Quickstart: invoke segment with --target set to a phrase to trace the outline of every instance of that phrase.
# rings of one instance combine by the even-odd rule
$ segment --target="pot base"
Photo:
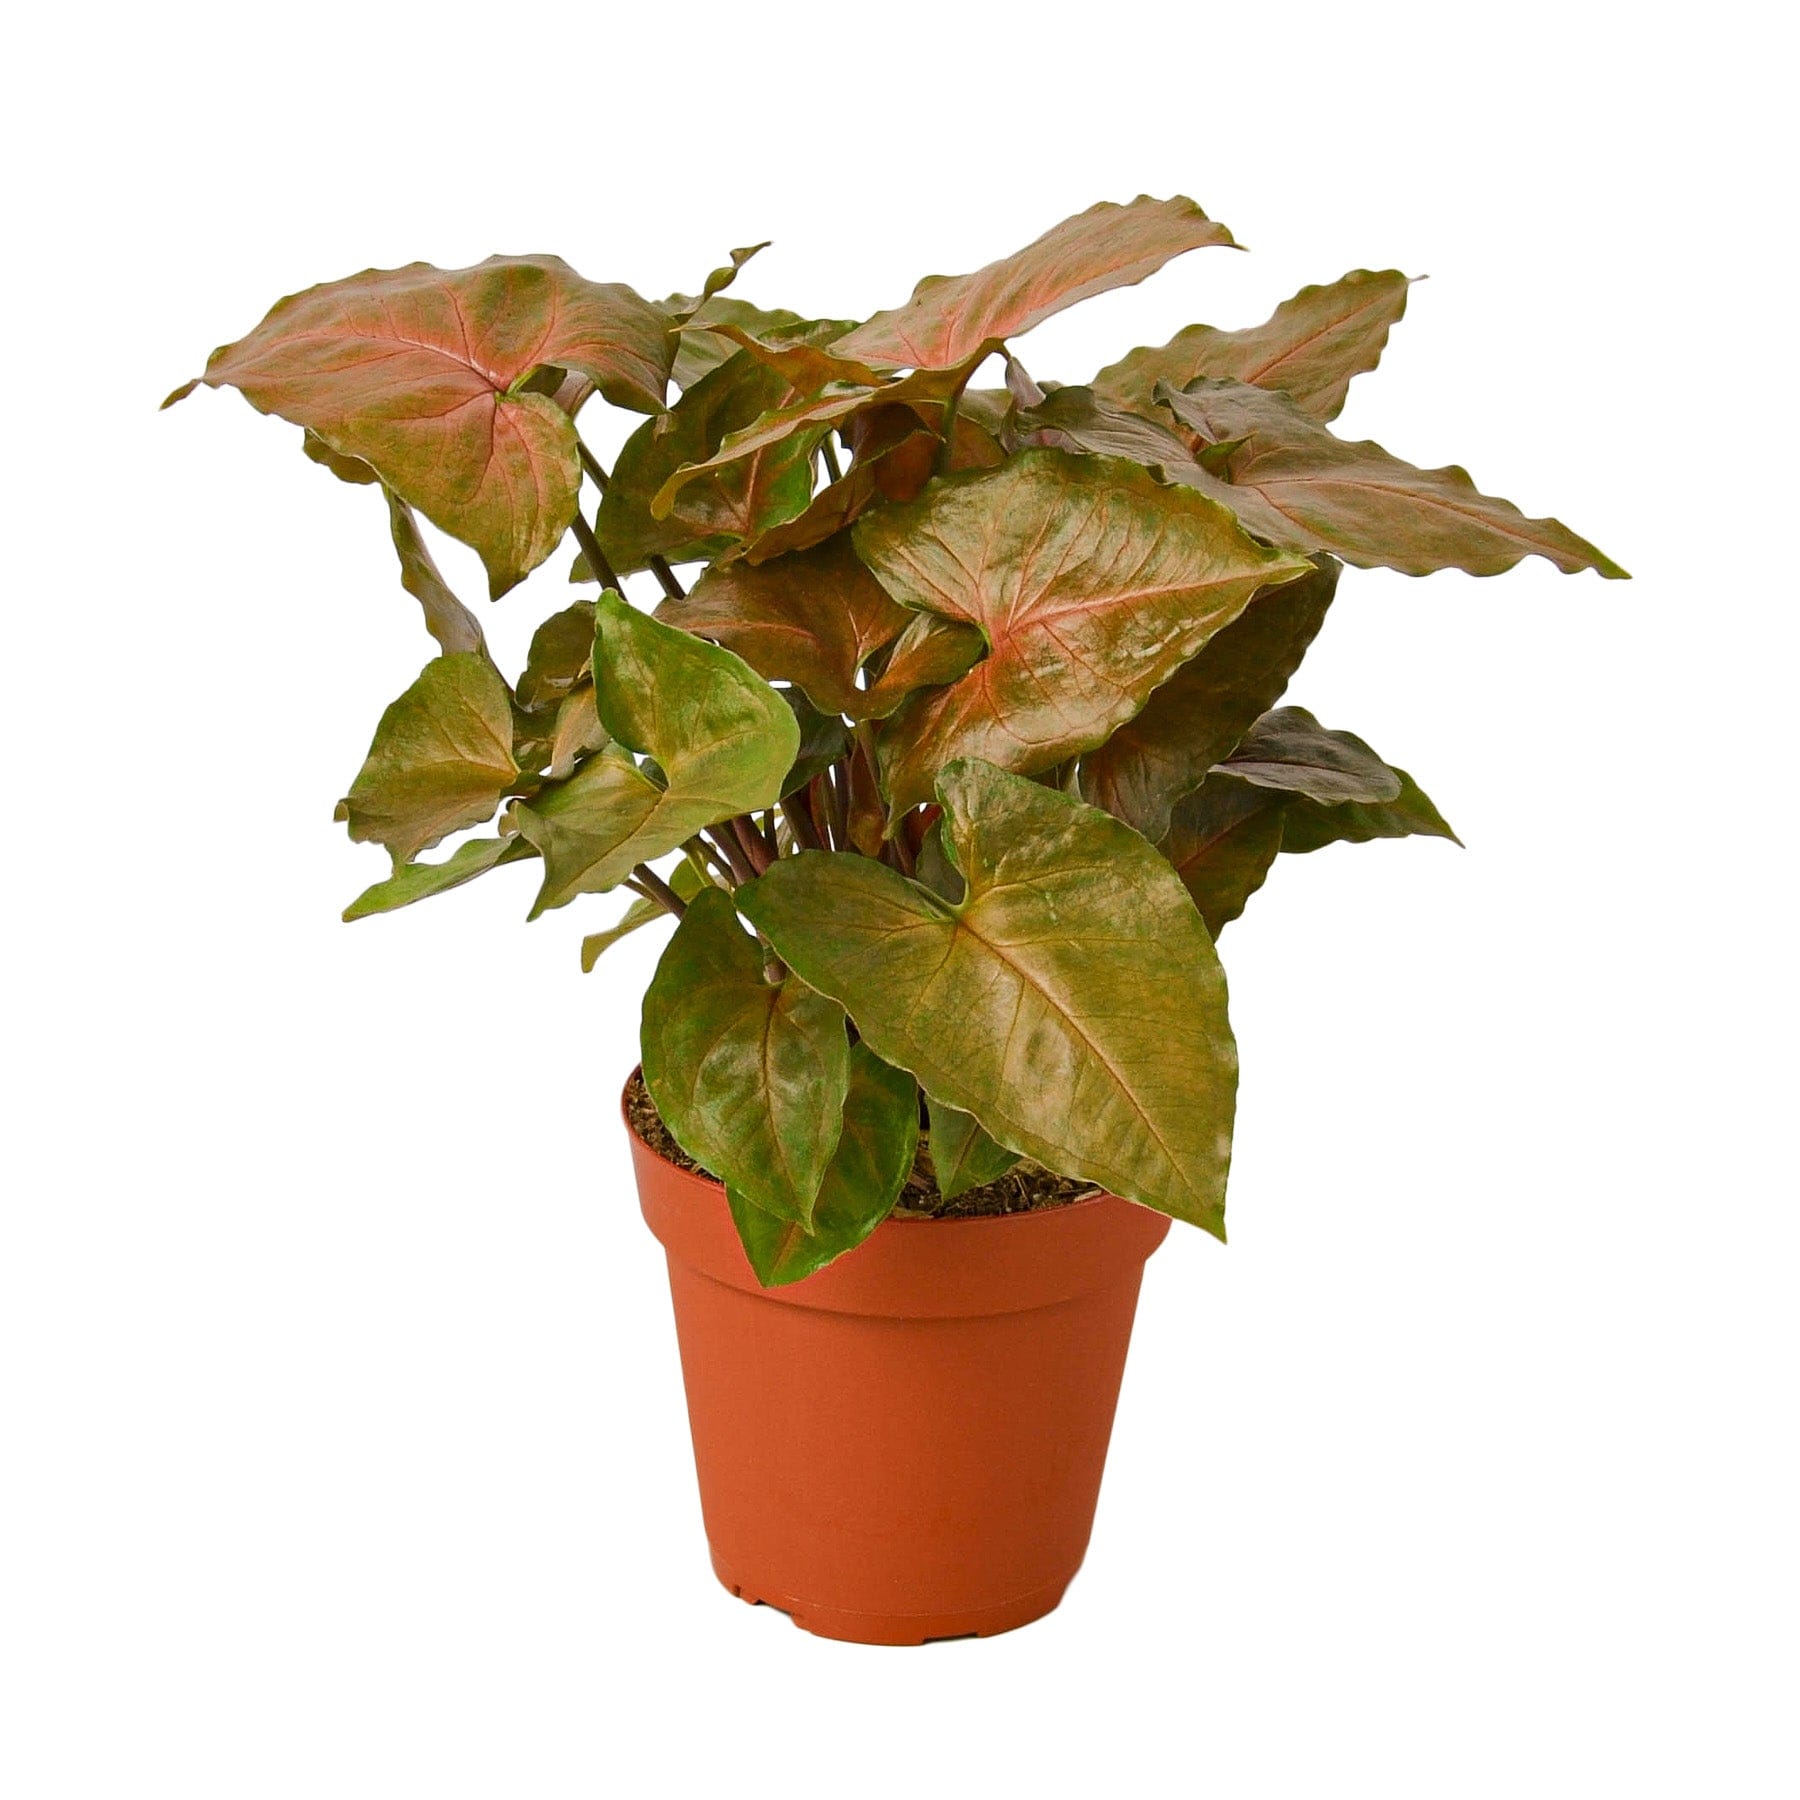
[[[1048,1614],[1060,1603],[1069,1582],[1063,1580],[1007,1602],[971,1610],[945,1613],[875,1613],[834,1608],[771,1592],[761,1592],[738,1578],[713,1552],[710,1559],[716,1576],[728,1592],[752,1605],[764,1605],[787,1614],[796,1626],[822,1638],[884,1646],[919,1646],[934,1641],[971,1637],[988,1637],[1022,1627]]]

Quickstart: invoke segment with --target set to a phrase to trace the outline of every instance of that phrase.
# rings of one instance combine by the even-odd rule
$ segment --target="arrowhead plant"
[[[305,453],[349,484],[379,489],[400,570],[439,652],[386,710],[338,809],[353,839],[383,844],[393,868],[346,909],[355,920],[438,895],[513,862],[535,865],[530,917],[623,888],[629,904],[582,943],[584,969],[627,933],[675,921],[643,1006],[642,1078],[676,1145],[721,1180],[749,1262],[766,1285],[802,1280],[863,1241],[922,1171],[944,1201],[1034,1166],[1223,1233],[1237,1066],[1217,941],[1285,853],[1383,837],[1455,835],[1410,774],[1283,696],[1332,603],[1342,566],[1495,574],[1534,554],[1567,571],[1625,572],[1568,528],[1481,493],[1461,468],[1423,469],[1331,429],[1353,380],[1374,367],[1408,303],[1408,276],[1362,270],[1301,291],[1248,329],[1193,324],[1068,386],[1032,378],[1013,343],[1049,315],[1232,236],[1188,199],[1095,205],[983,270],[921,281],[909,300],[860,323],[758,308],[725,291],[754,250],[737,251],[693,294],[653,301],[545,255],[364,272],[287,298],[173,396],[224,385],[302,429]],[[571,542],[571,581],[510,680],[434,560],[420,520],[475,549],[497,600]],[[607,471],[581,436],[582,412],[596,400],[645,415]]]

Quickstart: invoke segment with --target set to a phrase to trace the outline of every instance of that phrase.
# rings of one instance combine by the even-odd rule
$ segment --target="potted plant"
[[[1284,852],[1451,829],[1407,772],[1281,697],[1331,604],[1342,564],[1494,574],[1535,553],[1564,569],[1624,573],[1571,531],[1480,493],[1460,468],[1424,470],[1330,430],[1352,378],[1374,366],[1409,293],[1403,274],[1362,271],[1304,290],[1249,330],[1194,325],[1069,387],[1034,380],[1009,347],[1035,323],[1088,295],[1141,280],[1178,253],[1233,241],[1190,200],[1098,204],[975,274],[922,281],[907,303],[859,323],[756,308],[725,292],[752,250],[736,251],[697,294],[653,302],[544,256],[367,272],[286,298],[197,378],[301,426],[308,455],[384,500],[401,573],[441,651],[383,715],[338,815],[394,864],[344,915],[383,914],[514,864],[531,864],[534,917],[588,895],[629,889],[625,912],[582,944],[582,964],[660,917],[677,921],[643,1003],[642,1062],[623,1100],[645,1216],[667,1250],[707,1526],[721,1580],[826,1635],[888,1643],[1010,1628],[1054,1606],[1086,1545],[1143,1264],[1176,1218],[1222,1236],[1237,1064],[1215,942]],[[497,600],[574,535],[573,581],[598,585],[545,619],[512,681],[433,562],[418,516],[478,551]],[[647,415],[606,471],[578,432],[594,398]],[[626,597],[630,576],[657,590],[653,612]],[[1005,386],[971,385],[998,354]]]

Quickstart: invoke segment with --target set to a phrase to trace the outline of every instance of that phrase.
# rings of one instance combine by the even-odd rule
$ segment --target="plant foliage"
[[[380,488],[400,568],[441,651],[386,711],[339,811],[353,838],[385,845],[394,868],[346,910],[353,920],[439,894],[515,861],[538,865],[532,916],[590,894],[630,889],[626,912],[582,943],[584,969],[620,938],[666,916],[676,921],[643,1007],[643,1076],[675,1140],[722,1179],[749,1261],[765,1284],[799,1281],[864,1240],[896,1203],[924,1134],[946,1196],[998,1178],[1023,1158],[1222,1234],[1237,1066],[1215,941],[1286,852],[1383,837],[1455,835],[1409,774],[1282,697],[1332,603],[1342,564],[1495,574],[1534,554],[1567,571],[1624,572],[1568,529],[1481,493],[1461,468],[1422,469],[1330,429],[1354,378],[1374,367],[1408,302],[1407,276],[1362,270],[1301,292],[1246,330],[1193,325],[1070,386],[1038,385],[1009,348],[1031,326],[1087,296],[1144,279],[1176,254],[1233,240],[1190,200],[1094,206],[981,271],[921,281],[909,300],[862,323],[760,309],[724,292],[754,250],[736,250],[699,293],[653,302],[543,255],[362,273],[283,300],[182,390],[223,385],[303,429],[306,453],[350,484]],[[478,552],[497,599],[574,537],[573,579],[599,587],[546,619],[512,682],[433,560],[419,516]],[[648,415],[606,471],[579,435],[579,413],[594,397]],[[626,596],[625,576],[655,581],[654,611]],[[972,384],[998,354],[1005,386]]]

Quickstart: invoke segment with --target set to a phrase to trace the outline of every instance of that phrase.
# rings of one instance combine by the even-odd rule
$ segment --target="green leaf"
[[[1317,419],[1330,420],[1341,411],[1352,378],[1376,367],[1392,326],[1403,317],[1411,279],[1396,271],[1355,270],[1333,283],[1302,288],[1260,326],[1226,332],[1207,325],[1191,325],[1160,348],[1137,348],[1095,376],[1092,386],[1100,396],[1128,409],[1148,410],[1161,381],[1182,389],[1199,377],[1226,378],[1289,393],[1299,408]]]
[[[473,268],[446,272],[419,262],[398,270],[370,271],[283,299],[250,335],[213,353],[202,380],[212,386],[235,385],[255,407],[305,427],[336,455],[365,461],[404,501],[481,554],[496,598],[548,556],[573,518],[580,478],[574,425],[552,399],[523,386],[536,369],[549,364],[586,376],[616,405],[660,412],[674,348],[667,317],[624,285],[589,283],[555,257],[492,258]]]
[[[595,608],[593,602],[581,599],[542,622],[533,634],[526,664],[515,689],[520,706],[533,711],[558,705],[589,676],[595,637]]]
[[[1461,840],[1405,770],[1392,769],[1401,789],[1396,799],[1385,803],[1323,805],[1296,795],[1283,811],[1283,851],[1307,853],[1334,842],[1367,842],[1377,839],[1421,835],[1445,838],[1460,845]]]
[[[791,707],[734,654],[637,612],[610,590],[596,604],[595,674],[598,722],[615,742],[580,766],[571,777],[512,809],[519,829],[546,859],[544,882],[531,916],[620,883],[635,865],[672,852],[704,825],[775,804],[799,748],[800,730]],[[628,752],[651,757],[664,778],[660,784]]]
[[[1179,196],[1162,201],[1142,195],[1128,204],[1100,203],[1062,222],[1023,249],[970,274],[921,280],[906,306],[880,313],[835,342],[842,355],[921,370],[954,368],[1088,296],[1142,281],[1177,254],[1208,245],[1231,245],[1231,232],[1208,218],[1192,200]]]
[[[669,413],[643,426],[623,445],[599,509],[595,533],[613,569],[624,574],[645,567],[656,554],[676,562],[707,560],[805,511],[812,495],[811,445],[800,441],[776,443],[745,458],[727,461],[706,480],[687,488],[679,504],[657,508],[657,497],[684,467],[705,464],[729,438],[778,407],[791,391],[781,374],[741,351],[689,388]]]
[[[953,685],[915,695],[887,720],[880,737],[882,779],[895,815],[930,798],[933,776],[949,761],[968,754],[1028,774],[1101,744],[1215,633],[1236,618],[1259,588],[1309,572],[1310,564],[1255,544],[1224,509],[1203,497],[1161,484],[1131,463],[1033,448],[998,469],[936,480],[917,501],[867,515],[852,530],[863,561],[901,603],[979,628],[989,643],[989,656]]]
[[[1340,565],[1329,560],[1306,577],[1259,593],[1238,617],[1211,638],[1194,657],[1152,693],[1142,711],[1081,760],[1080,779],[1084,797],[1132,825],[1154,844],[1168,831],[1171,805],[1203,783],[1211,767],[1231,752],[1243,736],[1278,699],[1322,623],[1336,587]]]
[[[738,892],[739,905],[798,975],[845,1005],[859,1032],[884,1059],[912,1071],[931,1098],[972,1115],[997,1142],[1056,1171],[1221,1232],[1236,1080],[1236,1054],[1226,1015],[1224,978],[1201,920],[1167,862],[1129,827],[1057,791],[983,763],[962,760],[943,771],[938,787],[954,855],[969,885],[958,906],[866,856],[808,853],[783,860]]]
[[[773,984],[765,977],[762,951],[740,925],[730,895],[710,888],[691,902],[662,958],[645,998],[642,1027],[643,1077],[665,1123],[683,1149],[748,1201],[778,1218],[811,1225],[824,1177],[840,1138],[849,1078],[849,1050],[842,1008],[792,974]]]
[[[700,295],[672,295],[660,302],[660,308],[679,324],[686,325],[705,303],[733,284],[742,267],[763,249],[769,247],[769,240],[757,244],[731,250],[728,254],[728,262],[712,270],[705,281]]]
[[[768,680],[794,683],[824,712],[841,713],[851,710],[859,696],[856,676],[870,656],[896,638],[911,618],[861,563],[848,536],[840,534],[811,549],[754,566],[740,562],[710,568],[685,598],[664,600],[657,609],[658,620],[724,644]]]
[[[535,856],[533,848],[515,835],[469,840],[440,863],[409,862],[387,879],[370,887],[346,908],[342,916],[346,922],[390,911],[453,889],[502,864]]]
[[[384,712],[367,757],[339,811],[355,841],[380,841],[390,850],[397,868],[451,833],[488,820],[519,772],[513,757],[511,698],[504,682],[482,655],[464,653],[440,656],[426,666],[417,681]]]
[[[1019,1160],[1017,1154],[995,1143],[971,1115],[935,1100],[928,1100],[930,1158],[940,1194],[948,1199],[988,1184],[1008,1172]]]
[[[810,1230],[761,1209],[735,1188],[727,1188],[728,1203],[753,1271],[763,1286],[787,1285],[807,1277],[864,1241],[889,1214],[913,1165],[918,1133],[918,1093],[912,1076],[885,1063],[863,1042],[850,1049],[849,1081],[839,1142],[820,1186]]]
[[[486,658],[487,648],[480,623],[449,588],[422,537],[413,510],[390,487],[382,489],[388,506],[391,536],[401,565],[402,586],[421,604],[427,628],[446,654],[476,653]]]
[[[1250,896],[1261,886],[1282,846],[1287,794],[1216,773],[1175,805],[1168,832],[1160,844],[1215,940],[1225,925],[1240,915]]]
[[[1345,802],[1386,803],[1400,798],[1401,779],[1364,741],[1347,732],[1325,730],[1310,712],[1294,706],[1270,712],[1256,722],[1220,767],[1232,776],[1261,787],[1297,793],[1329,806]]]
[[[585,936],[580,946],[580,963],[583,974],[590,972],[606,949],[647,925],[672,916],[659,902],[641,897],[634,900],[613,926],[603,931]],[[667,878],[670,886],[681,899],[691,901],[708,885],[686,860],[677,864]]]
[[[1557,521],[1529,519],[1510,503],[1481,494],[1458,466],[1424,471],[1391,456],[1376,443],[1340,441],[1286,396],[1233,381],[1202,380],[1183,392],[1164,385],[1157,396],[1186,425],[1210,443],[1235,445],[1222,459],[1230,490],[1221,495],[1250,529],[1276,543],[1301,550],[1328,552],[1360,567],[1386,566],[1414,576],[1453,567],[1478,576],[1503,572],[1529,554],[1542,555],[1565,573],[1591,567],[1605,576],[1623,578],[1625,571]]]

